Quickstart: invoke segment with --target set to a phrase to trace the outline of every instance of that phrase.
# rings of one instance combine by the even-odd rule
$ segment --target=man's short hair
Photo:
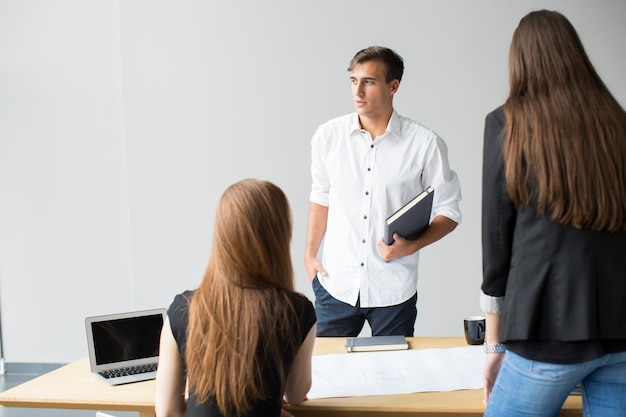
[[[401,56],[391,49],[379,46],[371,46],[356,53],[356,54],[352,59],[348,68],[349,73],[353,70],[356,65],[369,61],[379,61],[384,63],[386,67],[386,82],[388,83],[395,79],[401,81],[404,69],[404,64]]]

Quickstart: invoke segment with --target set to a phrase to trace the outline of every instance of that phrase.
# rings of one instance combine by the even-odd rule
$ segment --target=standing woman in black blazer
[[[486,416],[556,416],[567,396],[576,385],[581,384],[585,416],[626,416],[626,113],[604,84],[591,64],[572,24],[561,13],[543,10],[530,13],[521,20],[512,39],[509,58],[510,94],[504,105],[487,116],[484,141],[482,221],[483,261],[482,306],[487,318],[485,385]]]

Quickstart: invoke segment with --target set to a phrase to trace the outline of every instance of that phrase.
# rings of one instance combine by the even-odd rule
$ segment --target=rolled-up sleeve
[[[427,163],[422,174],[422,180],[424,187],[431,186],[435,189],[435,193],[432,211],[432,217],[440,216],[444,216],[459,224],[461,223],[462,217],[459,205],[462,197],[460,183],[456,172],[450,168],[447,152],[447,147],[445,142],[440,137],[436,137],[432,144],[429,154]]]
[[[484,313],[488,313],[502,315],[504,302],[505,297],[496,297],[490,296],[482,292],[481,292],[479,300],[479,307]]]

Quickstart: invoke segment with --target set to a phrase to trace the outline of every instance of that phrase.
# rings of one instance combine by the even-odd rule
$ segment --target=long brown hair
[[[286,377],[286,369],[281,353],[294,346],[284,346],[285,340],[293,340],[293,308],[288,298],[288,292],[294,292],[293,273],[290,251],[292,227],[291,213],[287,198],[281,189],[270,182],[251,179],[246,179],[230,186],[221,197],[217,208],[211,254],[205,275],[190,304],[186,357],[189,387],[201,404],[213,399],[224,414],[234,412],[239,415],[250,411],[255,402],[272,398],[276,393],[269,392],[262,371],[268,368],[277,371],[283,388]]]
[[[508,191],[516,204],[535,204],[539,215],[550,215],[553,220],[579,228],[613,231],[626,230],[626,113],[604,84],[592,65],[574,28],[568,20],[558,12],[542,10],[533,12],[522,18],[513,36],[509,57],[510,93],[505,105],[506,122],[504,150]]]

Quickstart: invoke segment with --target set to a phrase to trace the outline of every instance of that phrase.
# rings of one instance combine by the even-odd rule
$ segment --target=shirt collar
[[[401,121],[398,113],[393,108],[392,114],[388,123],[385,133],[390,132],[396,136],[400,136],[401,126]],[[353,134],[362,130],[359,120],[358,114],[355,111],[352,115],[350,134]]]

